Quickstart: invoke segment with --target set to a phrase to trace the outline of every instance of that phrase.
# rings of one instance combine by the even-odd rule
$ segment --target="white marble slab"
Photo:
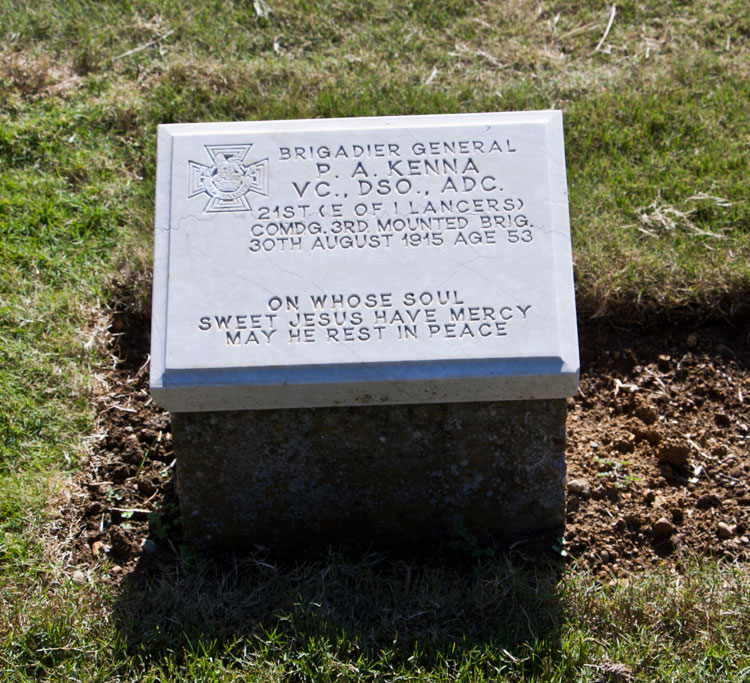
[[[576,392],[579,366],[561,112],[557,111],[232,123],[171,124],[159,126],[156,204],[151,367],[151,389],[156,402],[173,411],[188,411],[565,397]]]

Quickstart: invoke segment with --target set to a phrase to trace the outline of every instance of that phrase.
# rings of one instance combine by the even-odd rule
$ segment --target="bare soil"
[[[678,569],[684,561],[717,556],[733,562],[748,562],[750,552],[750,325],[712,324],[694,328],[678,325],[620,330],[610,324],[584,321],[580,329],[582,372],[579,395],[568,400],[568,510],[564,549],[570,561],[602,575],[628,573],[666,562]],[[58,529],[66,529],[76,567],[90,567],[107,563],[111,575],[177,561],[182,540],[174,482],[175,457],[172,451],[169,416],[152,402],[148,389],[148,322],[126,299],[113,306],[107,340],[116,363],[105,375],[106,389],[98,397],[99,436],[87,466],[79,477]],[[554,555],[561,547],[528,542],[526,552]]]
[[[582,374],[579,395],[569,401],[568,432],[568,506],[566,536],[569,553],[593,570],[639,570],[668,560],[678,565],[687,558],[715,556],[746,562],[750,556],[750,334],[746,323],[740,327],[714,325],[691,329],[678,325],[648,330],[622,330],[584,325],[581,336]]]

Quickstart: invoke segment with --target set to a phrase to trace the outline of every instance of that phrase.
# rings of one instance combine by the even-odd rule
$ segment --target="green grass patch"
[[[604,586],[589,575],[560,575],[559,567],[492,560],[456,568],[405,562],[389,563],[373,555],[357,563],[332,554],[319,563],[285,568],[251,560],[218,566],[184,555],[179,570],[130,585],[117,598],[105,588],[76,586],[63,580],[27,599],[25,614],[2,636],[4,671],[9,680],[51,680],[92,675],[86,680],[284,680],[535,681],[602,680],[618,671],[629,681],[741,681],[750,667],[750,584],[743,573],[711,565],[686,567],[678,583],[668,570]]]

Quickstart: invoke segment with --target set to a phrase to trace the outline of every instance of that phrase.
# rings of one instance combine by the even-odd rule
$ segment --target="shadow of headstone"
[[[183,546],[173,565],[148,572],[136,570],[125,579],[116,610],[116,625],[130,655],[139,655],[156,664],[168,660],[175,662],[208,649],[215,655],[235,659],[262,657],[271,665],[291,666],[321,646],[345,666],[391,667],[433,670],[451,659],[458,663],[481,652],[491,672],[503,660],[518,663],[529,653],[529,645],[541,642],[554,649],[559,639],[561,607],[555,590],[562,571],[562,563],[511,560],[507,555],[491,558],[409,558],[371,553],[354,560],[344,552],[332,551],[316,562],[284,566],[268,562],[260,556],[208,558]]]

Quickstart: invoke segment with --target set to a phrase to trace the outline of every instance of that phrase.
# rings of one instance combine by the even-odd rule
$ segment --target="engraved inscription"
[[[523,246],[535,240],[537,221],[525,198],[512,191],[513,177],[504,177],[498,170],[498,161],[513,158],[519,151],[519,145],[510,139],[493,139],[453,140],[416,140],[407,145],[397,142],[329,145],[279,146],[269,150],[270,163],[279,168],[279,177],[288,178],[283,201],[248,203],[247,249],[250,254],[367,250],[472,248],[499,244]]]
[[[210,313],[199,316],[196,327],[200,332],[212,334],[217,344],[229,347],[265,347],[272,344],[370,344],[391,340],[405,342],[421,339],[433,344],[436,340],[491,339],[510,336],[516,326],[525,324],[532,316],[533,305],[527,302],[484,300],[481,305],[466,302],[457,290],[426,291],[349,293],[303,295],[297,294],[273,295],[266,301],[265,310],[256,312]]]

